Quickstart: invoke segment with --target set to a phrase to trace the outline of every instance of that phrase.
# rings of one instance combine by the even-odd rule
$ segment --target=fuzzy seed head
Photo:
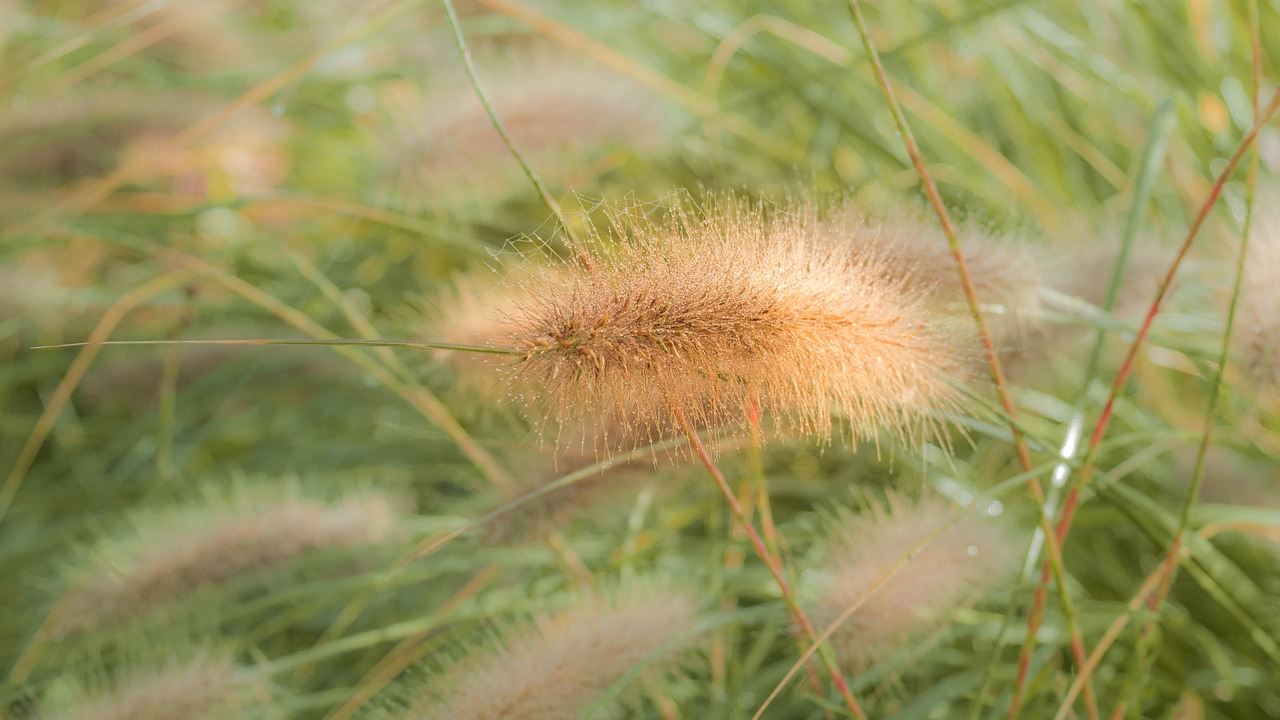
[[[753,402],[765,413],[785,419],[801,431],[830,434],[832,411],[844,414],[858,437],[886,428],[896,435],[915,435],[930,425],[921,412],[950,406],[954,392],[946,377],[960,368],[956,338],[936,322],[919,293],[891,271],[885,258],[873,252],[854,252],[848,244],[824,232],[809,209],[767,217],[761,210],[735,205],[700,215],[679,208],[665,225],[634,221],[627,237],[612,246],[597,238],[589,259],[528,287],[508,342],[525,353],[509,371],[520,393],[535,410],[562,421],[583,420],[600,431],[619,426],[622,436],[652,440],[678,433],[677,411],[701,428],[744,422]]]
[[[257,701],[261,701],[268,691],[261,675],[236,665],[228,657],[201,655],[186,662],[174,663],[148,674],[136,673],[122,680],[113,690],[86,695],[61,707],[50,708],[37,716],[41,720],[198,720],[233,717]]]
[[[662,117],[655,110],[660,101],[624,78],[578,59],[546,53],[528,53],[508,58],[483,53],[477,60],[482,87],[516,147],[539,174],[558,185],[574,185],[592,174],[589,167],[611,151],[655,148],[664,133]],[[384,178],[397,205],[412,211],[440,204],[455,206],[471,195],[494,196],[525,185],[524,176],[469,82],[459,72],[452,80],[442,81],[425,95],[407,84],[391,84],[381,89],[382,101],[392,127],[385,144]]]
[[[421,337],[437,339],[450,344],[494,347],[504,345],[516,329],[512,320],[517,308],[518,296],[514,288],[533,277],[528,271],[514,269],[504,277],[494,273],[462,276],[455,279],[452,288],[440,303],[439,310],[426,313],[416,321]],[[448,365],[456,373],[459,389],[473,391],[484,397],[497,398],[504,390],[501,381],[494,373],[492,359],[488,356],[462,351],[438,350],[432,352],[434,359]]]
[[[507,640],[505,649],[469,658],[439,679],[406,718],[438,718],[442,720],[499,720],[510,718],[525,720],[573,720],[630,671],[694,626],[696,604],[683,594],[668,592],[634,593],[611,601],[598,598],[584,601],[551,618],[539,621],[535,627]]]
[[[968,318],[968,303],[948,241],[935,219],[914,210],[895,209],[894,215],[876,221],[863,216],[855,209],[847,208],[830,222],[831,231],[852,244],[855,252],[874,252],[882,256],[885,269],[896,276],[902,276],[931,307],[938,311]],[[957,232],[973,288],[988,327],[999,349],[1020,345],[1037,326],[1042,315],[1040,289],[1045,285],[1044,263],[1028,245],[992,235],[973,225],[962,225]]]
[[[836,619],[848,607],[865,597],[860,607],[839,627],[831,640],[842,661],[855,668],[865,668],[942,623],[948,613],[969,596],[979,595],[992,587],[1016,567],[1018,547],[994,521],[968,512],[934,539],[874,592],[871,588],[907,555],[947,522],[952,512],[947,501],[935,497],[915,501],[891,494],[887,502],[851,519],[835,538],[824,566],[829,578],[813,609],[813,621],[823,627]]]
[[[148,614],[201,589],[285,565],[306,552],[333,547],[366,545],[385,542],[392,532],[396,513],[388,497],[369,495],[331,504],[297,498],[261,504],[240,497],[230,508],[214,511],[196,511],[139,529],[138,536],[105,548],[75,573],[68,588],[50,616],[47,627],[53,636],[117,625]]]

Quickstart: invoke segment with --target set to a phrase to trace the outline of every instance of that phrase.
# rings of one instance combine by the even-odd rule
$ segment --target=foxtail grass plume
[[[695,626],[696,603],[679,592],[653,591],[627,593],[614,599],[594,598],[581,601],[553,617],[539,620],[534,628],[507,637],[502,648],[475,654],[452,666],[403,717],[407,720],[500,720],[574,720],[631,671],[650,661],[660,662],[677,651],[683,638]]]
[[[896,207],[882,219],[869,218],[850,206],[830,221],[831,231],[843,239],[857,252],[872,251],[882,256],[886,271],[903,276],[936,311],[968,317],[968,305],[955,260],[945,236],[936,219],[916,210]],[[1018,349],[1040,325],[1043,315],[1040,292],[1046,283],[1044,262],[1028,244],[992,234],[972,225],[962,225],[958,232],[971,282],[998,350]]]
[[[518,309],[518,287],[531,280],[533,272],[515,267],[504,274],[493,272],[464,275],[456,278],[438,301],[422,300],[423,310],[410,320],[420,337],[436,339],[448,344],[492,347],[503,345],[516,329],[512,319]],[[460,390],[491,399],[498,399],[507,389],[496,374],[488,356],[470,352],[449,350],[434,350],[431,354],[434,359],[449,366],[454,372]]]
[[[202,589],[284,566],[307,552],[326,548],[360,546],[387,542],[394,530],[398,506],[388,497],[371,493],[328,504],[295,496],[269,498],[242,492],[228,502],[193,507],[139,522],[135,532],[99,543],[89,560],[72,572],[67,588],[46,622],[46,632],[53,637],[122,624],[164,610],[167,605]]]
[[[846,416],[854,436],[871,436],[883,427],[896,436],[916,436],[933,427],[927,413],[952,406],[955,390],[948,378],[963,366],[958,337],[939,321],[915,286],[893,271],[889,259],[870,248],[861,253],[820,225],[810,207],[769,213],[736,201],[706,212],[676,206],[669,221],[658,223],[632,218],[616,222],[625,235],[613,244],[596,237],[583,257],[556,273],[527,284],[507,344],[524,352],[507,371],[532,412],[567,422],[583,420],[600,435],[617,426],[621,436],[653,440],[680,433],[680,413],[698,428],[745,422],[752,405],[799,430],[829,436],[833,411]]]
[[[269,696],[269,687],[263,674],[237,665],[225,655],[201,654],[187,661],[173,662],[149,672],[134,671],[119,681],[114,688],[77,693],[73,696],[50,702],[36,713],[37,720],[209,720],[236,717]]]
[[[1148,236],[1139,236],[1132,244],[1112,314],[1121,322],[1134,326],[1142,321],[1158,289],[1158,283],[1174,259],[1177,249]],[[1087,243],[1071,248],[1065,260],[1065,269],[1058,289],[1099,308],[1104,306],[1114,267],[1120,251],[1120,237],[1112,235],[1100,242]],[[1197,271],[1193,257],[1184,261],[1183,270],[1175,283]],[[1170,293],[1174,299],[1179,295]]]
[[[846,523],[834,536],[824,566],[827,577],[823,588],[811,605],[812,620],[820,627],[831,623],[856,601],[862,603],[832,636],[832,643],[841,661],[858,670],[874,664],[945,621],[947,614],[967,598],[985,593],[1015,569],[1019,547],[992,518],[968,511],[910,558],[909,562],[875,590],[871,589],[881,578],[947,523],[952,513],[947,501],[933,496],[917,500],[891,494],[883,504],[874,504],[860,515],[841,518]]]
[[[653,151],[666,133],[658,99],[625,78],[575,57],[549,52],[525,51],[504,57],[492,52],[480,52],[477,62],[482,86],[511,139],[526,161],[545,179],[557,186],[580,184],[614,163],[606,158],[611,152]],[[475,90],[460,71],[424,92],[405,82],[388,83],[379,90],[380,107],[387,120],[382,175],[392,204],[410,212],[430,208],[456,209],[474,197],[491,199],[528,187],[522,171],[493,125]]]

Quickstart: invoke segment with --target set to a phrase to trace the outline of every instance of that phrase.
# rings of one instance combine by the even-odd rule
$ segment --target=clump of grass
[[[325,548],[377,544],[389,539],[394,529],[398,506],[388,497],[370,493],[329,504],[292,495],[272,498],[243,492],[230,499],[204,503],[158,517],[142,518],[131,533],[99,542],[87,560],[70,572],[67,588],[46,621],[44,631],[54,637],[118,625],[161,611],[168,605],[202,589],[283,566],[307,552]]]
[[[270,689],[263,674],[237,665],[228,655],[201,653],[187,660],[170,662],[159,668],[133,670],[123,675],[113,687],[75,692],[40,707],[35,716],[39,720],[195,720],[236,717],[269,697]]]
[[[436,680],[405,718],[448,718],[452,720],[495,720],[518,717],[524,720],[570,720],[578,717],[630,672],[647,663],[672,654],[696,623],[696,603],[682,593],[653,589],[623,594],[611,599],[594,597],[578,602],[552,617],[539,619],[534,627],[508,635],[500,648],[469,656]]]
[[[930,496],[914,499],[892,492],[883,503],[873,503],[858,516],[843,512],[823,566],[827,577],[819,597],[811,603],[815,623],[827,625],[856,603],[860,605],[831,638],[840,660],[857,669],[866,668],[904,648],[909,642],[944,624],[949,613],[967,598],[976,597],[991,589],[1014,570],[1020,549],[1004,528],[988,517],[968,512],[948,526],[953,511],[946,499]],[[881,584],[877,584],[906,557],[910,561]]]
[[[619,76],[579,58],[546,51],[523,51],[504,56],[491,50],[476,59],[488,97],[514,143],[539,174],[558,185],[576,185],[613,163],[604,162],[610,152],[648,150],[659,147],[666,131],[658,102],[648,91]],[[382,104],[389,126],[383,145],[383,182],[394,205],[412,211],[428,208],[455,208],[475,197],[499,198],[524,187],[524,176],[470,84],[460,77],[440,80],[425,93],[403,81],[382,87]]]
[[[528,405],[560,420],[582,420],[602,433],[617,426],[621,435],[651,439],[679,434],[678,413],[702,428],[744,423],[753,404],[804,432],[830,434],[832,411],[845,415],[855,436],[874,435],[881,427],[896,435],[916,435],[930,425],[924,413],[951,405],[955,396],[947,375],[960,372],[962,354],[955,335],[939,324],[916,288],[891,267],[892,259],[872,250],[857,252],[823,228],[810,208],[771,213],[734,201],[705,213],[677,207],[666,223],[629,219],[619,224],[627,234],[612,246],[597,238],[587,259],[527,285],[507,343],[524,353],[508,372]]]

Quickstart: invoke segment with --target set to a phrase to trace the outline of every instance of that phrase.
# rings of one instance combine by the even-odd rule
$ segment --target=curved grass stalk
[[[565,218],[559,205],[535,170],[530,166],[515,146],[502,121],[494,109],[478,78],[469,47],[462,32],[452,0],[442,0],[448,22],[455,42],[459,50],[467,76],[494,129],[499,135],[540,197],[559,222],[568,240],[569,249],[575,254],[578,261],[589,265],[590,259],[579,247],[572,228]]]

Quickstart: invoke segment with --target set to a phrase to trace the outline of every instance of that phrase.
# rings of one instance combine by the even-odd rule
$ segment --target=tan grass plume
[[[510,718],[525,720],[571,720],[578,717],[626,674],[656,654],[664,658],[677,650],[683,635],[695,626],[696,603],[679,592],[650,590],[625,594],[611,600],[598,597],[581,601],[550,618],[540,619],[534,628],[507,638],[504,648],[472,656],[455,665],[429,688],[426,696],[414,705],[405,719],[474,720],[499,720]]]
[[[161,668],[147,672],[135,671],[120,680],[114,688],[81,694],[77,697],[53,703],[36,714],[38,720],[210,720],[237,716],[265,698],[269,691],[265,679],[261,674],[235,664],[229,657],[204,653],[184,662],[171,662]]]
[[[890,578],[873,591],[875,584],[919,545],[946,524],[952,513],[949,502],[939,497],[927,497],[917,500],[891,493],[884,504],[874,504],[864,513],[848,518],[833,540],[823,567],[828,575],[824,588],[810,608],[814,623],[821,627],[832,622],[859,599],[866,598],[831,638],[840,660],[855,668],[867,667],[944,622],[947,614],[967,598],[985,593],[1015,568],[1020,548],[995,520],[969,511],[933,539]]]
[[[947,378],[963,365],[956,335],[944,327],[918,292],[875,251],[858,252],[819,225],[811,208],[771,212],[732,201],[706,212],[676,206],[665,223],[625,217],[615,221],[624,236],[614,243],[598,238],[591,244],[589,261],[569,263],[561,271],[527,284],[507,344],[524,352],[508,372],[531,409],[563,421],[580,419],[599,429],[622,427],[624,435],[656,440],[679,432],[676,410],[702,428],[745,422],[751,404],[800,430],[828,436],[833,412],[847,416],[854,436],[871,436],[883,427],[898,436],[917,435],[931,424],[924,413],[951,406],[955,391]]]
[[[652,150],[666,133],[658,99],[626,79],[578,58],[552,52],[525,51],[506,56],[483,50],[477,59],[485,92],[516,147],[540,175],[556,185],[576,185],[603,169],[595,166],[613,151]],[[393,203],[411,212],[428,207],[453,207],[474,196],[491,198],[525,186],[526,180],[470,84],[459,74],[439,81],[426,93],[406,83],[390,83],[380,88],[380,103],[389,125],[384,143],[384,185],[391,191]]]
[[[511,334],[518,329],[513,322],[520,296],[517,288],[534,277],[534,272],[515,267],[504,274],[496,272],[473,273],[456,277],[439,300],[422,300],[423,310],[410,321],[420,337],[436,339],[449,344],[493,347],[508,344]],[[434,360],[445,364],[453,370],[460,390],[490,399],[498,399],[507,389],[487,356],[464,351],[436,350],[431,353]]]
[[[854,207],[847,207],[830,221],[831,230],[858,252],[872,251],[881,255],[887,271],[904,277],[935,310],[967,318],[970,312],[950,247],[936,220],[917,209],[903,208],[899,204],[882,217],[868,217]],[[998,350],[1007,351],[1019,349],[1041,325],[1043,316],[1040,291],[1046,284],[1046,263],[1029,244],[988,232],[973,224],[964,224],[959,229],[959,238],[975,293]]]
[[[387,541],[393,531],[398,506],[388,497],[371,493],[330,503],[290,496],[269,498],[243,493],[221,506],[191,508],[140,522],[135,532],[125,537],[108,539],[99,545],[89,560],[72,572],[68,586],[46,623],[46,632],[55,637],[74,632],[117,625],[145,616],[200,589],[286,565],[306,552],[332,547],[365,545]]]

